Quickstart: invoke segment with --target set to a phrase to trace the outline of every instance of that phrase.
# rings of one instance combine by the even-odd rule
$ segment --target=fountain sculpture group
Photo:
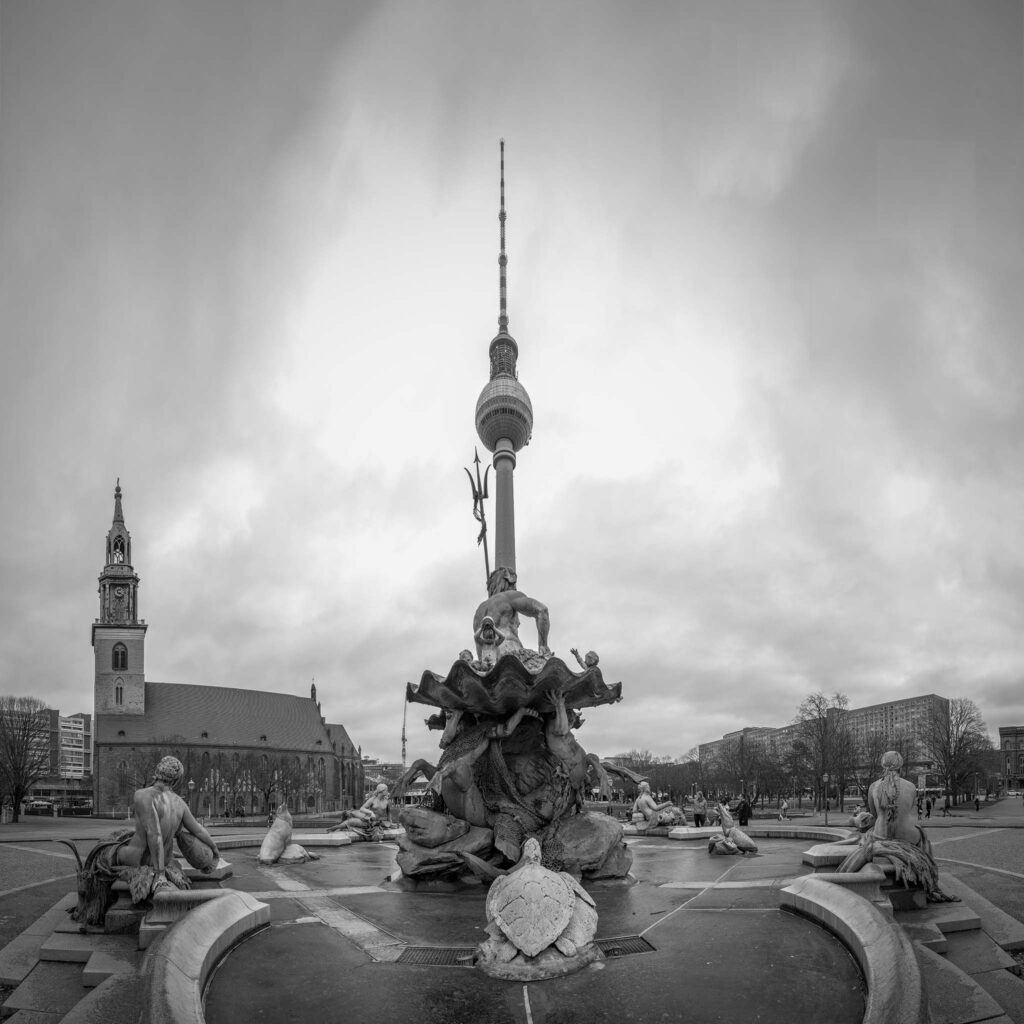
[[[632,859],[623,841],[621,825],[608,816],[584,811],[585,793],[603,774],[596,757],[587,754],[573,734],[583,723],[578,709],[620,701],[622,684],[606,685],[595,654],[581,672],[574,672],[547,647],[549,620],[547,607],[517,589],[515,572],[499,567],[488,579],[488,598],[478,608],[473,621],[477,658],[465,650],[445,676],[425,671],[418,686],[408,685],[407,700],[435,707],[438,711],[426,720],[428,728],[439,730],[441,754],[436,766],[420,759],[408,769],[398,786],[398,795],[420,774],[428,776],[428,803],[403,810],[400,820],[407,834],[399,839],[398,865],[407,880],[452,879],[472,873],[489,879],[521,860],[527,839],[538,841],[544,866],[582,878],[625,877]],[[537,620],[538,650],[525,649],[519,637],[520,613]]]

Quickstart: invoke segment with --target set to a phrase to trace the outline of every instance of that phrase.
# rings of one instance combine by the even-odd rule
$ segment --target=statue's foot
[[[961,898],[959,896],[947,894],[938,889],[936,889],[926,893],[926,901],[932,903],[955,902],[960,902]]]

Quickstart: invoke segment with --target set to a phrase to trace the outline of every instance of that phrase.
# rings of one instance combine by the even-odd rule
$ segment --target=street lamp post
[[[193,796],[195,788],[195,784],[194,780],[190,778],[187,784],[189,795],[189,811],[194,814],[194,807]]]
[[[823,774],[825,814],[825,826],[828,827],[829,800],[828,791],[829,781],[830,781],[828,773]]]

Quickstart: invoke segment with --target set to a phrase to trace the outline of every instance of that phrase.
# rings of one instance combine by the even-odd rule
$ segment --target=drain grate
[[[596,943],[605,955],[610,958],[652,952],[656,951],[654,946],[645,939],[637,935],[630,935],[611,938],[597,939]]]
[[[435,966],[448,966],[473,967],[472,957],[474,952],[474,947],[431,947],[407,946],[402,952],[397,961],[399,963]]]

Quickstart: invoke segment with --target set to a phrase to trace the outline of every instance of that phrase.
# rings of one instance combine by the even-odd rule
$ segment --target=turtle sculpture
[[[541,845],[532,836],[523,843],[523,854],[517,865],[493,882],[486,901],[488,939],[478,948],[476,959],[483,969],[501,977],[538,978],[562,975],[583,966],[601,955],[593,941],[597,923],[597,913],[593,899],[572,875],[547,869],[541,865]]]

